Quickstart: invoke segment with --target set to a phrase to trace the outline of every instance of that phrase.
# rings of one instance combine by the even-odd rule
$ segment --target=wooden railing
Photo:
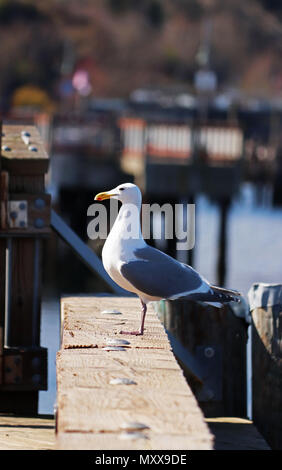
[[[213,438],[204,420],[203,415],[192,393],[174,356],[165,331],[152,306],[148,307],[145,336],[131,336],[126,339],[119,334],[121,327],[125,322],[128,328],[134,328],[139,320],[139,299],[130,297],[100,296],[63,297],[61,305],[62,344],[57,356],[57,449],[152,450],[168,449],[177,450],[212,449]]]

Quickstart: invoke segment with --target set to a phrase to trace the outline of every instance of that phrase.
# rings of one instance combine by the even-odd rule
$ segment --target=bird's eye
[[[121,192],[122,191],[126,189],[125,188],[119,188]]]

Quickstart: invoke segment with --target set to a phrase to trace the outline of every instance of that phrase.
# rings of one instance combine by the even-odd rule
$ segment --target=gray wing
[[[135,288],[148,295],[168,299],[182,294],[186,296],[192,291],[190,298],[193,298],[195,290],[199,291],[208,290],[208,285],[194,269],[189,266],[179,262],[166,254],[154,248],[148,246],[133,252],[137,259],[121,265],[121,273]]]

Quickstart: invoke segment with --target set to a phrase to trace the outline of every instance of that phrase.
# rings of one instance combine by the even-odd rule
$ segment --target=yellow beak
[[[114,196],[117,194],[115,194],[110,191],[108,192],[103,192],[99,193],[95,196],[94,200],[101,201],[108,199],[109,199]]]

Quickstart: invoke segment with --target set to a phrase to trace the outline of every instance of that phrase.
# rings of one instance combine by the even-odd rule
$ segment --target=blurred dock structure
[[[243,155],[243,133],[236,123],[217,123],[207,122],[195,123],[192,121],[187,123],[183,120],[173,122],[162,120],[149,121],[144,119],[133,117],[127,117],[119,119],[119,124],[122,131],[122,160],[123,166],[127,167],[137,176],[146,172],[145,165],[151,163],[170,163],[174,162],[180,165],[194,164],[196,160],[204,164],[209,164],[216,166],[223,164],[227,165],[241,159]],[[180,190],[187,192],[187,187],[180,187]]]
[[[83,241],[88,242],[86,228],[89,221],[86,210],[93,202],[94,194],[124,182],[134,182],[140,186],[146,203],[169,204],[193,204],[198,194],[204,194],[219,207],[219,221],[216,269],[216,283],[224,285],[227,271],[226,256],[228,249],[228,221],[229,209],[243,182],[250,181],[255,185],[257,204],[280,204],[279,123],[282,117],[275,112],[240,110],[230,114],[221,112],[208,112],[205,121],[199,118],[196,111],[178,107],[126,102],[118,106],[110,101],[104,106],[99,103],[89,111],[59,113],[49,116],[41,114],[30,116],[12,114],[7,117],[8,122],[20,120],[32,121],[39,129],[50,156],[49,171],[45,178],[48,189],[52,196],[53,205],[67,223]],[[180,256],[181,260],[193,265],[194,250],[176,252],[176,239],[161,240],[162,249],[174,257]],[[88,283],[86,274],[80,276],[84,285]],[[95,250],[101,250],[103,243],[95,243]],[[50,242],[51,249],[58,250],[56,243]],[[68,254],[63,255],[66,263]]]
[[[47,389],[47,349],[40,347],[40,326],[42,267],[42,242],[50,233],[50,218],[51,200],[50,195],[46,194],[44,177],[48,170],[49,159],[37,129],[33,126],[3,125],[1,135],[1,179],[0,260],[1,269],[0,290],[1,305],[0,314],[0,412],[13,412],[29,414],[37,414],[38,391]]]
[[[197,122],[182,120],[146,119],[134,116],[123,117],[118,114],[103,113],[90,116],[55,117],[52,124],[51,162],[49,180],[57,196],[58,210],[76,232],[86,240],[86,232],[87,218],[85,210],[92,202],[95,193],[128,181],[135,182],[141,189],[144,195],[144,202],[157,203],[161,206],[166,203],[174,205],[181,202],[193,204],[197,194],[204,193],[217,202],[220,208],[220,232],[218,266],[218,282],[223,285],[225,276],[226,239],[228,212],[232,199],[239,189],[243,176],[243,132],[236,123],[219,123]],[[167,240],[166,252],[176,257],[176,240]],[[193,264],[192,250],[183,254],[189,264]]]
[[[264,182],[274,183],[274,172],[279,166],[278,162],[280,153],[279,136],[279,124],[282,118],[278,113],[274,119],[270,112],[238,111],[231,117],[223,113],[210,113],[205,121],[199,119],[195,113],[181,108],[165,107],[149,105],[143,107],[126,103],[116,109],[109,104],[105,109],[97,107],[90,111],[48,114],[23,114],[11,113],[4,118],[6,123],[23,123],[36,125],[52,157],[72,155],[68,164],[62,164],[54,169],[54,182],[58,187],[75,185],[75,172],[79,170],[77,166],[72,170],[75,165],[74,157],[89,165],[97,165],[96,180],[94,174],[90,182],[86,164],[84,173],[80,170],[81,182],[85,187],[92,183],[103,185],[104,181],[99,184],[99,178],[104,176],[100,171],[99,164],[108,163],[109,183],[112,178],[111,166],[126,171],[128,177],[139,178],[139,184],[144,183],[145,164],[148,157],[151,163],[184,165],[191,164],[197,160],[210,166],[231,165],[240,160],[243,166],[242,179],[260,184]],[[61,167],[63,167],[66,174],[62,174]],[[271,122],[275,120],[275,127]]]

